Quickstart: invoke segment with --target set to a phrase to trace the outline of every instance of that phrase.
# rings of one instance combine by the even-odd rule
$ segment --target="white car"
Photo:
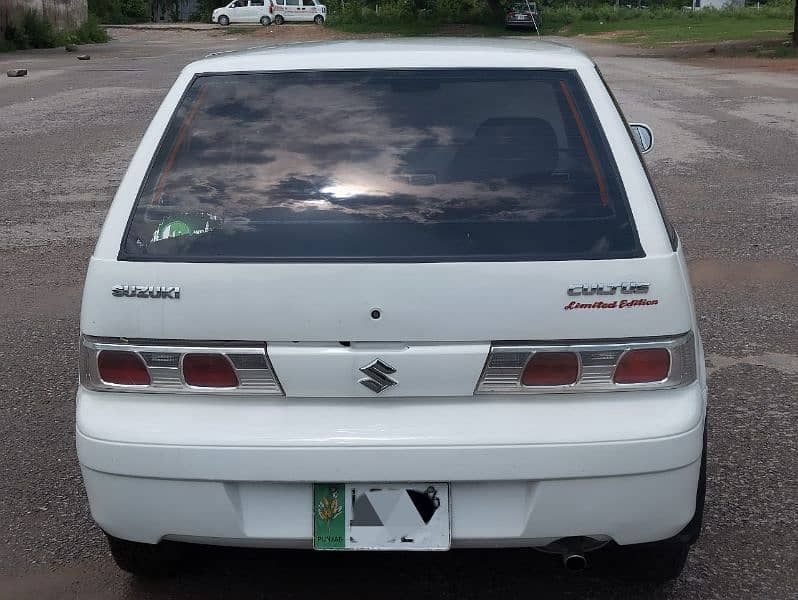
[[[92,512],[121,568],[136,573],[159,573],[179,567],[185,542],[266,547],[348,550],[439,550],[464,547],[532,547],[561,554],[567,568],[583,568],[591,551],[619,554],[623,574],[660,581],[676,577],[700,531],[705,483],[706,374],[681,243],[663,214],[640,155],[652,142],[648,129],[628,126],[592,61],[572,48],[537,41],[446,38],[293,45],[218,56],[185,67],[147,130],[112,203],[88,268],[81,314],[81,376],[77,399],[77,450]],[[285,111],[300,97],[313,97],[312,111]]]
[[[224,26],[234,23],[259,23],[267,27],[272,23],[274,16],[274,4],[273,0],[234,0],[225,6],[213,10],[211,18],[212,22]]]
[[[274,0],[275,5],[274,9],[275,13],[274,21],[278,26],[287,21],[309,22],[313,22],[320,25],[325,22],[327,10],[326,6],[314,0]]]

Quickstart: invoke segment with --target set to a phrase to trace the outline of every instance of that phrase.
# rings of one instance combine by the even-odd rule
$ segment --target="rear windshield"
[[[585,92],[574,71],[475,69],[437,70],[290,72],[198,76],[177,107],[140,191],[122,244],[120,259],[172,261],[456,261],[600,259],[643,256],[625,195],[605,140]]]

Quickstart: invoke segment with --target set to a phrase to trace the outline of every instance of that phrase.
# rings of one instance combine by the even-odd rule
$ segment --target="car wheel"
[[[281,25],[284,24],[285,20],[283,16],[281,15],[276,15],[274,19],[274,23],[277,25]]]
[[[678,536],[689,543],[691,545],[697,542],[701,533],[705,503],[707,476],[707,438],[708,416],[705,419],[703,438],[703,447],[698,485],[696,499],[696,506],[694,515],[691,520]]]
[[[621,546],[609,549],[611,553],[611,571],[621,579],[658,584],[662,584],[675,579],[680,575],[685,565],[691,544],[685,540],[673,538],[659,542]]]
[[[181,545],[174,542],[161,542],[157,544],[147,544],[120,539],[105,533],[113,559],[119,568],[134,575],[149,578],[165,577],[176,573],[184,563],[184,551]]]
[[[316,15],[314,18],[314,23],[317,25],[322,25],[324,22],[324,17],[321,15]]]
[[[225,15],[221,15],[218,19],[218,21],[219,25],[224,26],[228,26],[230,22],[229,18]]]
[[[260,20],[261,25],[265,26],[269,26],[271,23],[271,19],[267,16],[262,16]]]

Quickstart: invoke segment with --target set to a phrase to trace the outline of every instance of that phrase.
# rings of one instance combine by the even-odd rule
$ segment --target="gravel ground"
[[[577,576],[564,573],[551,558],[530,551],[454,552],[441,555],[326,555],[225,550],[205,550],[195,572],[167,582],[141,583],[115,570],[99,530],[91,523],[74,454],[73,421],[79,301],[85,266],[105,210],[146,125],[181,66],[207,52],[341,35],[319,27],[285,26],[241,34],[213,31],[115,31],[112,43],[87,48],[93,59],[82,63],[60,49],[0,55],[0,73],[18,66],[31,70],[27,79],[0,78],[0,270],[6,291],[0,306],[0,525],[0,598],[46,598],[335,597],[430,598],[542,597],[637,598],[798,598],[798,568],[794,550],[798,543],[797,344],[798,250],[796,219],[798,204],[798,78],[794,73],[728,68],[694,60],[688,65],[611,46],[577,41],[594,55],[630,120],[648,122],[655,129],[656,145],[648,160],[659,190],[687,250],[710,371],[709,487],[704,532],[681,579],[660,589],[626,585],[589,570]]]

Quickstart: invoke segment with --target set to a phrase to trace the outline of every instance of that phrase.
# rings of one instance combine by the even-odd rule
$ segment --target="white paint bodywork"
[[[99,392],[79,388],[77,415],[78,451],[94,517],[102,528],[121,538],[153,543],[165,538],[239,545],[310,546],[312,481],[450,481],[453,546],[539,545],[564,536],[589,535],[630,543],[663,539],[676,533],[693,517],[706,399],[706,380],[688,278],[681,250],[673,252],[652,190],[628,131],[589,58],[569,48],[535,41],[426,39],[293,45],[214,57],[189,65],[180,75],[146,132],[114,199],[89,266],[81,315],[81,333],[98,337],[158,340],[224,340],[267,345],[269,356],[287,397],[238,397]],[[486,68],[575,69],[584,84],[609,142],[628,196],[645,258],[623,260],[366,264],[226,264],[123,262],[115,260],[137,192],[172,112],[195,74],[304,69]],[[690,386],[667,390],[558,394],[474,396],[473,392],[493,341],[609,340],[677,335],[690,331],[696,333],[700,379]],[[633,309],[564,311],[568,287],[578,282],[649,281],[656,305]],[[377,396],[357,383],[358,369],[378,358],[396,367],[400,383]],[[110,289],[117,284],[181,286],[180,301],[112,297]]]
[[[310,0],[306,5],[304,0],[300,0],[295,4],[289,4],[290,0],[274,0],[275,15],[282,15],[286,21],[312,22],[317,16],[326,17],[326,6],[314,0]]]
[[[229,20],[229,24],[240,23],[258,23],[264,15],[270,22],[273,18],[272,0],[264,0],[263,4],[259,5],[254,5],[252,0],[247,0],[246,6],[236,6],[236,0],[234,0],[225,6],[214,9],[211,16],[211,22],[218,23],[220,16],[226,16]]]

